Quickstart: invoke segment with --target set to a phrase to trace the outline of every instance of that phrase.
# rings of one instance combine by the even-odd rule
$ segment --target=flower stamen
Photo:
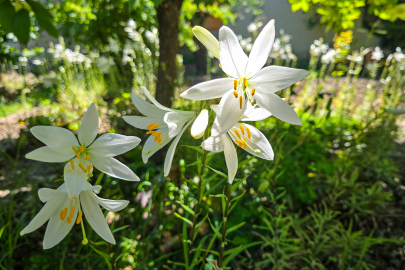
[[[75,153],[77,158],[80,159],[80,157],[79,153],[75,147],[73,146],[72,148]]]
[[[80,149],[80,153],[83,153],[84,151],[84,150],[83,146],[80,146],[79,149]]]
[[[72,204],[70,212],[70,217],[73,218],[75,209],[75,208]]]
[[[247,80],[245,76],[243,79],[243,86],[245,90],[247,87]]]
[[[87,173],[87,171],[81,163],[79,163],[79,167],[83,170],[83,172]]]
[[[235,134],[237,135],[240,140],[242,139],[237,129],[234,129]]]
[[[237,81],[235,78],[234,83],[234,90],[237,90]]]
[[[254,96],[256,90],[255,89],[254,87],[251,92],[251,96]]]
[[[236,99],[237,97],[238,99],[238,95],[237,91],[234,91],[233,93]]]
[[[71,163],[72,170],[74,170],[74,164],[73,160],[70,160],[70,165]]]
[[[90,171],[91,171],[91,170],[93,167],[93,165],[88,165],[87,170]]]
[[[79,224],[81,222],[83,213],[84,212],[80,211],[77,218],[76,224]]]
[[[239,125],[239,127],[243,135],[245,135],[244,128],[242,125]]]
[[[87,154],[85,158],[86,161],[88,161],[90,157],[90,154]]]
[[[242,96],[239,96],[240,105],[240,109],[242,109],[242,103],[243,101],[242,98],[243,100]]]
[[[249,140],[251,137],[251,133],[249,128],[247,127],[246,126],[246,130]]]
[[[154,142],[159,142],[160,144],[162,140],[161,137],[162,132],[156,132],[151,135],[154,137]]]

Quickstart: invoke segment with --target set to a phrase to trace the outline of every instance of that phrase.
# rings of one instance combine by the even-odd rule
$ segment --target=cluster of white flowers
[[[274,40],[273,46],[270,55],[269,53],[269,57],[274,59],[278,58],[285,59],[295,59],[296,57],[292,52],[292,47],[290,43],[291,39],[291,35],[286,35],[283,29],[281,29],[280,32],[281,37]]]
[[[96,64],[99,69],[104,73],[108,73],[110,69],[110,67],[114,65],[114,60],[110,57],[100,56],[102,57],[99,57]]]
[[[219,34],[219,41],[206,29],[199,27],[193,29],[194,34],[221,63],[221,68],[229,77],[200,83],[182,93],[181,97],[193,100],[205,100],[221,98],[219,104],[210,106],[217,116],[211,127],[211,135],[200,144],[204,150],[215,152],[224,152],[228,173],[228,182],[232,183],[237,173],[238,163],[236,146],[257,157],[272,161],[274,155],[271,145],[265,136],[254,126],[244,123],[244,121],[260,121],[272,116],[291,124],[302,125],[301,120],[293,109],[275,93],[307,77],[310,73],[304,70],[278,66],[265,66],[275,39],[275,29],[273,19],[265,26],[257,37],[248,56],[244,52],[235,34],[226,25],[221,28]],[[32,134],[46,145],[26,155],[27,158],[45,162],[66,162],[64,170],[64,183],[56,190],[44,188],[38,191],[40,199],[46,204],[28,226],[22,230],[21,235],[29,233],[37,229],[49,220],[43,243],[45,249],[55,246],[66,236],[75,223],[81,224],[83,232],[83,245],[88,243],[82,222],[84,217],[94,230],[107,242],[116,243],[101,211],[99,205],[113,212],[118,211],[127,206],[128,201],[122,200],[117,201],[102,199],[96,196],[102,186],[93,186],[88,181],[93,175],[93,167],[113,177],[130,181],[140,181],[134,172],[113,157],[135,148],[140,142],[140,138],[109,133],[97,137],[99,118],[94,102],[84,115],[78,133],[78,138],[70,131],[59,127],[49,126],[38,126],[31,129]],[[141,91],[150,103],[132,91],[132,100],[136,108],[145,116],[122,116],[127,123],[137,128],[145,130],[149,136],[142,149],[142,159],[146,163],[151,156],[171,142],[164,163],[164,176],[169,174],[177,144],[187,128],[191,126],[192,138],[199,139],[204,135],[209,123],[209,111],[203,108],[200,112],[175,110],[159,104],[146,88],[141,87]],[[103,65],[108,66],[110,61],[106,58]],[[64,51],[57,47],[57,53]]]
[[[384,57],[383,51],[378,47],[376,47],[372,53],[371,59],[378,61],[382,60]]]
[[[326,44],[324,44],[323,38],[318,39],[320,40],[315,40],[313,44],[310,46],[310,50],[311,54],[315,55],[316,56],[320,56],[318,55],[324,54],[328,52],[329,46]]]
[[[402,61],[405,57],[404,53],[403,53],[401,48],[399,46],[398,48],[397,46],[396,51],[393,55],[393,56],[396,60],[398,62]]]
[[[77,45],[74,51],[68,48],[63,48],[65,47],[61,44],[56,44],[55,43],[54,48],[50,48],[49,47],[48,52],[52,54],[55,60],[59,61],[63,59],[64,59],[70,63],[83,63],[87,65],[91,65],[92,62],[90,58],[86,57],[84,54],[80,53],[80,47],[78,46]]]

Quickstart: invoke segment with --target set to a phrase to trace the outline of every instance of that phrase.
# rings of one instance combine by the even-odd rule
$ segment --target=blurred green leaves
[[[38,2],[30,0],[23,2],[13,2],[9,0],[4,0],[0,5],[0,25],[8,32],[13,32],[20,42],[24,44],[28,44],[30,37],[30,33],[32,30],[31,19],[31,15],[34,15],[40,27],[46,31],[50,35],[54,37],[58,37],[58,31],[53,24],[53,15]]]

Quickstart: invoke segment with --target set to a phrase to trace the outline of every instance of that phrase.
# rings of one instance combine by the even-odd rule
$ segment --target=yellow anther
[[[151,130],[150,130],[145,133],[147,134],[153,134],[157,131]]]
[[[85,152],[84,151],[84,150],[83,146],[80,146],[79,148],[81,153]]]
[[[72,170],[74,170],[74,164],[73,160],[70,160],[70,165],[71,163]]]
[[[76,224],[79,224],[81,222],[83,213],[84,212],[80,211],[77,218]]]
[[[234,80],[234,90],[238,89],[237,88],[237,80]]]
[[[67,221],[69,224],[72,222],[72,218],[70,217],[69,218],[68,216]]]
[[[87,238],[85,238],[82,242],[83,245],[86,245],[88,242]]]
[[[60,213],[60,219],[63,220],[64,218],[64,213],[63,209]]]
[[[159,127],[159,125],[157,124],[151,123],[153,124],[148,125],[147,127],[148,131],[149,129],[150,131]]]
[[[75,153],[77,158],[80,159],[80,156],[76,148],[74,147],[72,147],[72,148]]]
[[[239,147],[243,148],[242,147],[242,145],[245,150],[246,148],[246,142],[245,141],[236,139],[235,142],[238,143]]]
[[[241,137],[237,129],[234,129],[235,134],[237,135],[240,140],[241,138]]]
[[[247,88],[247,80],[245,76],[243,79],[243,87],[246,88]]]
[[[234,91],[233,93],[236,99],[237,97],[238,99],[238,95],[237,91]]]
[[[240,109],[242,109],[242,96],[239,96],[240,105]]]
[[[89,160],[90,156],[90,154],[87,154],[85,158],[86,161]]]
[[[251,137],[251,133],[249,128],[247,126],[246,129],[249,140]]]
[[[83,172],[87,173],[87,171],[81,163],[79,163],[79,167],[83,170]]]
[[[91,171],[91,170],[93,167],[93,165],[88,165],[87,170],[90,171]]]
[[[243,135],[245,135],[244,128],[242,125],[239,125],[239,127]]]
[[[251,95],[254,96],[256,90],[255,89],[254,87],[251,92]]]
[[[151,135],[154,137],[154,142],[158,142],[161,143],[161,136],[162,132],[156,132]]]
[[[73,200],[77,198],[75,195],[72,199]]]
[[[75,207],[73,206],[71,206],[70,215],[70,217],[73,217],[74,215]]]
[[[243,139],[246,143],[247,141],[247,140],[245,136]]]

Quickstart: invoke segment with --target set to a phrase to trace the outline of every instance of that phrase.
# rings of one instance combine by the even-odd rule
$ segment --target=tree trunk
[[[159,25],[158,27],[160,46],[159,45],[160,51],[158,73],[157,79],[156,98],[158,102],[167,107],[171,107],[172,100],[174,93],[177,75],[176,64],[176,57],[179,45],[178,41],[179,25],[179,20],[180,12],[183,0],[166,0],[157,7],[157,16]]]

